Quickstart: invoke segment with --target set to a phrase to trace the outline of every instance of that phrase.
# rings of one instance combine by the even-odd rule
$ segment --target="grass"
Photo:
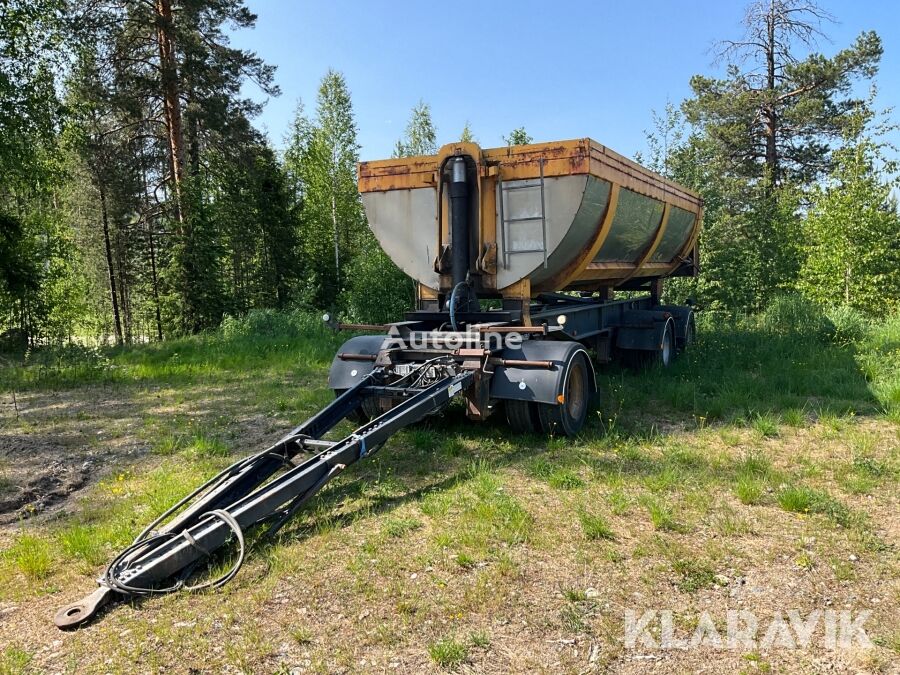
[[[500,549],[525,543],[532,534],[533,518],[516,498],[505,490],[502,479],[496,471],[483,463],[473,463],[468,470],[469,478],[439,497],[429,496],[423,501],[422,510],[424,514],[436,520],[440,520],[445,529],[436,539],[436,544],[441,548],[453,551],[458,565],[465,568],[471,567],[481,560],[497,560]]]
[[[611,527],[602,516],[589,513],[583,512],[579,514],[579,520],[584,537],[588,540],[615,540],[615,535]]]
[[[750,476],[740,476],[737,481],[734,489],[736,495],[742,504],[747,505],[753,505],[761,503],[765,488],[763,481]]]
[[[770,413],[759,413],[754,416],[752,423],[752,427],[759,436],[763,438],[773,438],[779,435],[779,426],[780,418]]]
[[[444,668],[451,668],[460,664],[468,657],[468,648],[466,644],[456,639],[447,637],[431,643],[428,647],[428,652],[432,660],[438,665]]]
[[[670,505],[660,498],[648,495],[641,500],[647,510],[651,522],[654,528],[659,531],[674,532],[684,532],[687,530],[686,526],[675,517],[674,512]]]
[[[0,675],[19,675],[27,672],[28,666],[32,659],[31,655],[22,649],[14,646],[7,646],[0,654]]]
[[[4,558],[27,578],[34,581],[42,580],[48,577],[53,569],[53,556],[51,552],[50,542],[43,538],[22,531],[15,539],[12,544],[4,553]]]
[[[812,513],[825,515],[836,523],[845,527],[849,526],[855,522],[855,515],[844,505],[826,492],[798,485],[788,485],[782,489],[777,498],[779,506],[786,511],[795,513],[808,514]]]
[[[703,588],[711,586],[715,583],[716,575],[715,570],[703,561],[682,558],[676,560],[673,564],[673,571],[679,576],[676,585],[681,592],[693,593]]]
[[[500,413],[483,425],[468,423],[459,407],[395,436],[379,453],[351,468],[314,498],[272,543],[251,542],[245,568],[223,592],[163,598],[112,609],[94,629],[69,635],[62,648],[51,647],[53,632],[36,633],[26,620],[90,590],[99,571],[148,521],[212,473],[311,415],[332,397],[324,382],[331,359],[343,339],[299,318],[234,325],[228,330],[157,345],[105,350],[69,359],[37,354],[23,367],[0,369],[0,387],[16,384],[21,418],[0,418],[0,434],[84,439],[85,448],[104,459],[99,479],[48,519],[27,519],[0,532],[0,602],[21,608],[0,622],[4,671],[65,671],[69,662],[86,671],[125,670],[138,661],[148,670],[223,670],[287,672],[301,662],[312,672],[453,669],[579,672],[585,667],[585,643],[597,644],[598,670],[624,668],[620,629],[608,616],[639,601],[653,608],[678,593],[685,617],[704,609],[724,612],[737,579],[765,579],[788,567],[800,593],[814,577],[817,596],[879,598],[867,628],[887,662],[897,635],[884,590],[900,573],[895,552],[877,524],[891,517],[892,491],[898,480],[897,426],[900,421],[900,320],[888,319],[847,340],[816,329],[791,333],[770,317],[728,319],[706,315],[696,348],[678,359],[670,372],[631,372],[612,367],[600,370],[601,405],[579,439],[516,437],[506,430]],[[804,599],[779,577],[772,579],[772,601],[791,608]],[[756,666],[729,651],[716,666],[729,673]],[[672,653],[672,669],[689,671],[695,664]],[[803,662],[786,653],[785,669],[803,670]],[[17,481],[8,459],[2,476]]]

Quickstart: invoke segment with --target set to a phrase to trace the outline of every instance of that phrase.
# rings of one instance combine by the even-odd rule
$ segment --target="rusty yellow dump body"
[[[470,276],[479,293],[522,299],[544,292],[572,289],[591,290],[638,287],[661,277],[696,274],[696,242],[702,218],[701,197],[587,138],[569,141],[485,149],[469,142],[445,145],[437,155],[366,162],[359,165],[359,186],[370,226],[387,254],[419,284],[420,298],[447,293],[452,286],[449,267],[450,233],[449,164],[458,156],[466,159],[470,197]]]

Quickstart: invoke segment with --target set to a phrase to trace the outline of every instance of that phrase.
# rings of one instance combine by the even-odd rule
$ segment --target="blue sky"
[[[678,102],[688,95],[691,75],[716,72],[712,47],[717,39],[740,36],[744,2],[643,0],[639,2],[555,0],[416,2],[404,0],[248,0],[248,7],[258,15],[257,29],[233,35],[233,45],[253,50],[277,68],[276,78],[283,95],[269,100],[257,123],[280,148],[298,99],[313,110],[318,82],[329,66],[343,72],[351,88],[363,160],[388,157],[406,125],[410,109],[421,98],[431,105],[440,144],[456,140],[467,119],[482,147],[496,147],[513,127],[524,126],[537,142],[589,136],[629,157],[644,147],[644,130],[651,126],[651,109],[662,110],[667,99]],[[861,30],[875,29],[886,46],[878,82],[880,108],[900,106],[900,3],[822,0],[821,5],[837,17],[839,23],[823,26],[831,41],[822,41],[818,49],[829,55],[850,44]],[[249,87],[247,93],[259,99],[259,92]]]

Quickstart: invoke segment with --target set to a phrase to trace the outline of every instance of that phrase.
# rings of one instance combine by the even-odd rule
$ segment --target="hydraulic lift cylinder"
[[[453,286],[466,281],[469,268],[469,203],[468,186],[466,178],[466,163],[464,158],[458,157],[452,160],[450,189],[451,209],[451,269]]]

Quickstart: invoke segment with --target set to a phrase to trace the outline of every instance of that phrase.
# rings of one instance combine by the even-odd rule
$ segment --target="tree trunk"
[[[336,203],[335,186],[333,186],[331,197],[331,210],[334,238],[335,273],[335,295],[339,294],[340,286],[340,265],[339,242],[339,234]]]
[[[109,228],[106,196],[102,181],[98,181],[101,206],[102,221],[104,237],[105,253],[108,270],[108,274],[110,290],[110,296],[113,310],[114,324],[117,345],[123,344],[123,338],[116,284],[116,277],[114,269]]]
[[[157,28],[157,41],[159,50],[163,108],[168,138],[168,150],[177,221],[183,228],[185,221],[183,197],[184,163],[184,141],[182,127],[182,114],[179,93],[177,64],[175,52],[174,23],[171,5],[171,0],[155,0]]]
[[[767,193],[778,181],[778,163],[776,139],[777,131],[777,112],[775,107],[776,89],[776,64],[775,9],[774,0],[772,0],[767,18],[768,41],[766,47],[767,76],[766,107],[765,111],[766,123],[766,140],[765,161],[767,172]]]
[[[200,154],[199,131],[199,122],[196,115],[191,113],[191,104],[186,115],[187,127],[187,142],[188,158],[190,175],[194,177],[198,176],[200,172]],[[190,105],[194,98],[194,93],[191,87],[188,92],[188,101]]]
[[[154,301],[155,315],[157,336],[159,341],[163,341],[163,333],[161,319],[161,313],[159,293],[159,285],[156,261],[156,254],[153,233],[153,226],[150,219],[150,212],[151,208],[147,177],[147,168],[145,151],[145,147],[142,143],[141,166],[141,170],[143,186],[145,217],[145,224],[147,229],[150,260],[152,289]]]
[[[155,308],[155,316],[157,332],[158,341],[163,341],[163,333],[161,319],[161,314],[159,294],[159,287],[152,227],[148,223],[148,232],[151,272],[152,286]]]
[[[121,317],[124,340],[126,344],[131,344],[132,340],[132,326],[126,269],[125,255],[123,249],[121,238],[121,234],[118,229],[115,238],[116,262],[116,266],[118,273],[119,311]]]

